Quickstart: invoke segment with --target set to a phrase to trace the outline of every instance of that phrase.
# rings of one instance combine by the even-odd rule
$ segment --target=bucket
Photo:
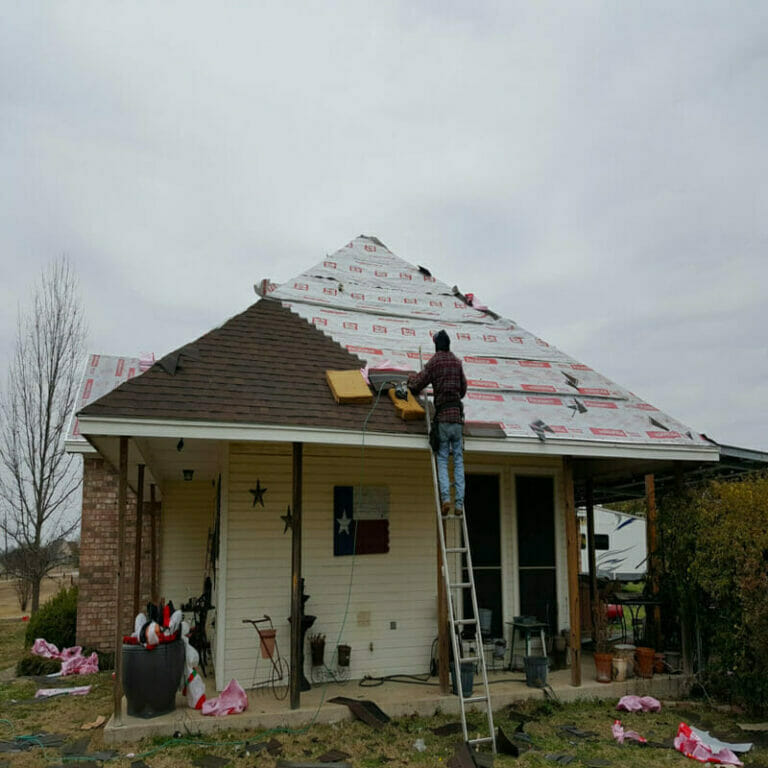
[[[654,662],[654,649],[640,646],[636,648],[637,671],[638,676],[644,678],[651,678],[653,674]]]
[[[613,655],[618,658],[623,658],[627,660],[627,664],[626,673],[627,679],[634,677],[634,670],[636,646],[632,644],[625,643],[623,644],[617,644],[613,646]]]
[[[618,657],[612,657],[612,672],[611,676],[613,681],[617,682],[621,682],[625,681],[627,677],[628,661],[626,658]]]
[[[271,659],[274,655],[276,631],[275,629],[268,629],[260,631],[260,646],[262,659]]]
[[[523,656],[526,679],[526,684],[528,687],[543,688],[547,683],[548,657],[544,656]]]
[[[470,696],[473,690],[474,674],[474,664],[471,662],[462,662],[461,667],[461,683],[462,693],[464,697]],[[453,695],[458,695],[458,688],[456,679],[454,663],[451,660],[449,665]]]
[[[506,640],[501,638],[494,641],[493,652],[493,657],[496,659],[504,659],[507,645]]]
[[[337,646],[337,662],[339,667],[348,667],[350,664],[351,646],[344,644]]]
[[[183,673],[185,654],[185,647],[182,641],[178,639],[149,650],[140,645],[122,645],[122,676],[123,687],[126,698],[128,715],[143,718],[152,718],[175,710],[176,692]]]

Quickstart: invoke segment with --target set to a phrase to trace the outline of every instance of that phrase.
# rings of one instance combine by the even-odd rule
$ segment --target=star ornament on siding
[[[258,478],[256,488],[248,490],[254,496],[253,503],[254,508],[258,502],[263,507],[265,506],[264,501],[264,495],[268,488],[262,488],[260,485],[260,481]]]
[[[286,514],[281,516],[281,518],[284,522],[284,529],[283,533],[285,534],[289,528],[293,528],[294,519],[291,510],[290,505],[288,505]]]
[[[353,518],[347,516],[347,512],[345,508],[342,513],[342,516],[336,519],[339,526],[339,534],[343,533],[350,534],[350,526]]]

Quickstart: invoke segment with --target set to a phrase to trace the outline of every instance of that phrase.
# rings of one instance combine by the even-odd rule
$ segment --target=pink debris
[[[237,681],[232,679],[218,697],[205,701],[202,706],[202,715],[208,715],[221,716],[239,713],[245,710],[248,705],[247,695]]]
[[[625,740],[637,741],[639,743],[646,743],[647,740],[636,732],[631,730],[626,731],[622,725],[620,720],[615,720],[612,726],[612,734],[619,744],[623,744]]]
[[[80,646],[69,647],[59,651],[57,646],[39,637],[34,643],[31,652],[36,655],[50,659],[57,659],[62,661],[61,675],[65,676],[73,674],[92,674],[99,671],[97,653],[93,652],[90,656],[84,657]]]
[[[641,697],[634,695],[626,695],[620,699],[616,707],[617,711],[638,712],[657,712],[661,711],[661,705],[658,700],[650,696]]]
[[[675,748],[685,756],[700,762],[707,762],[728,765],[742,766],[743,765],[734,752],[725,747],[716,752],[711,745],[707,743],[685,723],[680,722],[678,729],[678,733],[674,741]]]
[[[45,698],[62,695],[85,695],[89,693],[91,689],[90,685],[84,686],[66,688],[58,688],[38,689],[35,694],[35,698]]]

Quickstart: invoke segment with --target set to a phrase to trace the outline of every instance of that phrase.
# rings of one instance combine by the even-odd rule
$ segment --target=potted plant
[[[609,683],[612,679],[612,666],[613,656],[611,652],[609,626],[605,604],[602,599],[598,597],[593,609],[593,623],[594,659],[596,671],[596,678],[597,682]]]

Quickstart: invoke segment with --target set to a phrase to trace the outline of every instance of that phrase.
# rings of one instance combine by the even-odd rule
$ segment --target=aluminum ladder
[[[439,489],[436,456],[428,445],[430,452],[440,545],[442,558],[442,569],[448,607],[455,684],[459,693],[461,720],[465,742],[472,746],[491,744],[492,753],[496,753],[496,740],[491,701],[479,622],[479,614],[469,541],[466,504],[462,516],[443,515]],[[466,716],[466,704],[482,704],[486,710],[489,735],[471,739],[468,734]],[[482,694],[465,696],[461,682],[461,663],[477,663],[482,683]],[[459,637],[464,627],[475,626],[475,640],[476,656],[463,657]],[[472,616],[457,618],[463,612],[463,599],[466,589],[470,591]],[[455,546],[446,546],[446,528],[449,524],[454,528]],[[462,555],[466,558],[465,563],[468,580],[462,581]],[[429,410],[425,408],[428,434],[431,426]],[[458,581],[452,581],[452,565],[456,565],[455,571],[458,575]],[[452,556],[453,563],[448,562],[448,555]],[[462,610],[456,610],[459,605]]]

